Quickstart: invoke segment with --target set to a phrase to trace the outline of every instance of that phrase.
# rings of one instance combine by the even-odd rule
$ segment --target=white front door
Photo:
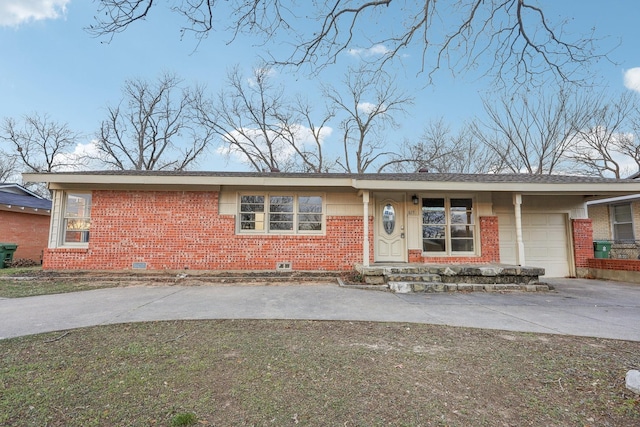
[[[406,242],[406,233],[404,221],[404,197],[401,195],[393,197],[384,197],[377,200],[376,207],[375,223],[376,243],[376,262],[405,262],[407,257]]]

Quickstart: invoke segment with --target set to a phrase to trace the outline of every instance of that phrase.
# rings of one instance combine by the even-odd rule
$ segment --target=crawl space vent
[[[279,271],[291,271],[292,267],[291,266],[291,262],[278,262],[276,265],[276,270]]]

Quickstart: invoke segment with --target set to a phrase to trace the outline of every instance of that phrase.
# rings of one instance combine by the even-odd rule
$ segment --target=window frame
[[[419,196],[420,218],[420,248],[424,257],[459,257],[478,256],[479,250],[479,234],[481,231],[479,227],[476,198],[467,194],[448,196],[450,195],[428,194],[423,194]],[[425,240],[429,240],[424,237],[424,226],[429,224],[423,223],[423,217],[424,199],[438,199],[443,200],[444,207],[444,217],[445,221],[443,224],[433,223],[435,225],[444,227],[444,243],[445,251],[424,251],[424,244]],[[452,219],[452,211],[451,200],[471,200],[471,222],[463,224],[472,227],[472,238],[458,239],[452,235],[452,226],[457,225],[451,221]],[[453,250],[453,242],[456,240],[470,240],[473,245],[473,251],[457,251]]]
[[[236,221],[236,234],[245,235],[326,235],[326,197],[325,193],[311,192],[258,192],[245,191],[237,193]],[[321,216],[320,225],[320,230],[300,230],[302,216],[315,214],[313,213],[300,211],[301,204],[300,199],[305,197],[316,197],[320,198],[320,206],[321,212],[314,213]],[[264,223],[262,229],[250,228],[243,228],[243,223],[251,221],[243,219],[243,214],[252,214],[248,211],[244,212],[241,210],[243,205],[242,198],[246,196],[263,197],[263,212],[254,211],[254,213],[262,215],[261,221],[253,221]],[[271,197],[293,197],[292,211],[273,211],[271,208]],[[271,224],[272,224],[271,217],[277,215],[292,215],[292,230],[284,230],[272,229]],[[283,220],[278,223],[283,224],[287,222]],[[312,220],[304,223],[313,224]]]
[[[91,226],[91,214],[93,201],[92,198],[92,192],[82,191],[63,191],[63,201],[62,205],[59,244],[62,247],[69,247],[84,248],[89,247]],[[87,222],[89,227],[81,228],[75,230],[83,236],[84,236],[82,240],[78,241],[67,241],[67,234],[68,230],[67,225],[70,219],[83,220]],[[88,209],[86,209],[86,205],[82,216],[70,216],[68,210],[70,196],[76,196],[81,197],[88,201]]]
[[[632,203],[628,202],[629,203],[619,203],[611,205],[610,207],[611,229],[614,242],[626,243],[635,241],[635,231],[634,216],[633,207]],[[618,222],[616,219],[616,208],[621,207],[629,207],[629,221],[624,221]],[[617,227],[622,225],[629,225],[631,229],[632,239],[622,239],[618,237]]]

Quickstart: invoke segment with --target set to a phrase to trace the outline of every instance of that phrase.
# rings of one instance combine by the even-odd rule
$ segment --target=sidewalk
[[[104,289],[73,293],[13,299],[0,299],[0,339],[32,334],[97,325],[143,321],[185,319],[294,319],[407,322],[435,324],[515,331],[576,335],[640,341],[640,285],[579,279],[555,279],[546,281],[555,287],[556,291],[531,293],[505,293],[397,294],[384,292],[343,288],[336,284],[256,286],[244,285],[220,286],[144,286]]]

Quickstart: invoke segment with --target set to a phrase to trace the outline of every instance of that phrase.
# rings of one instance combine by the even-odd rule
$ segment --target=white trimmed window
[[[64,204],[63,233],[63,244],[68,245],[85,245],[89,243],[90,217],[92,197],[91,193],[83,193],[69,192],[65,194]]]
[[[434,255],[466,255],[473,254],[475,250],[475,240],[476,230],[472,198],[455,198],[443,197],[441,198],[422,198],[422,230],[423,252]]]
[[[627,202],[627,204],[612,205],[612,224],[614,240],[618,242],[631,241],[635,240],[634,233],[633,218],[631,204]]]
[[[322,196],[310,194],[241,194],[239,198],[239,232],[244,233],[295,234],[321,234],[324,230],[324,201]]]

